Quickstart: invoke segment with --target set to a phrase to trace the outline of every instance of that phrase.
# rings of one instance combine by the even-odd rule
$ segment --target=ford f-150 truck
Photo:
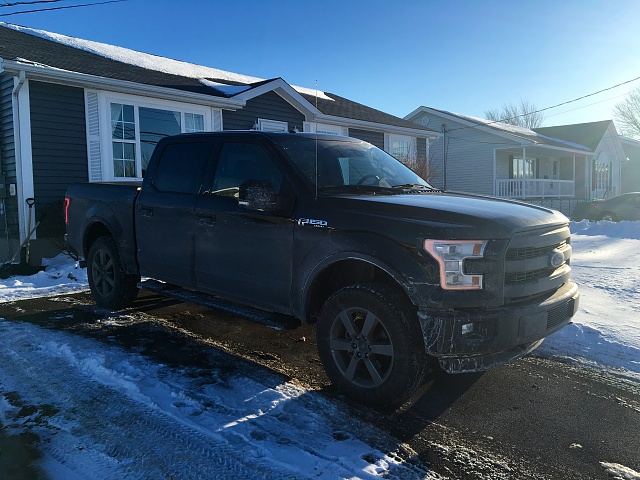
[[[553,210],[502,199],[437,190],[385,152],[359,139],[326,135],[250,131],[187,134],[164,138],[157,144],[141,184],[77,184],[69,187],[65,201],[68,245],[86,260],[90,289],[98,305],[118,310],[133,303],[140,286],[195,300],[206,298],[253,312],[255,318],[268,315],[317,323],[317,350],[329,379],[352,398],[373,406],[390,406],[404,401],[418,388],[433,357],[450,373],[486,370],[529,353],[546,337],[568,323],[578,307],[579,293],[570,277],[571,241],[567,217]],[[141,276],[151,279],[139,284]]]

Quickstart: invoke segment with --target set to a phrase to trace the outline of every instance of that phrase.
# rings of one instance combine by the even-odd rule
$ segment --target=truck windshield
[[[332,192],[344,190],[369,192],[379,189],[399,192],[403,188],[432,190],[430,185],[411,170],[390,155],[374,146],[363,141],[359,142],[350,140],[329,139],[306,137],[284,138],[280,145],[294,166],[315,186],[322,192]]]

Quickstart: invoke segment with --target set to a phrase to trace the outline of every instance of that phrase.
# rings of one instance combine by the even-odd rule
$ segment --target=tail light
[[[68,225],[69,221],[69,209],[71,201],[72,200],[68,197],[65,197],[64,202],[64,214],[65,224]]]

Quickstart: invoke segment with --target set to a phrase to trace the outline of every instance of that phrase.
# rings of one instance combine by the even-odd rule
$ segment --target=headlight
[[[483,257],[487,241],[472,241],[424,240],[424,249],[439,263],[440,269],[440,283],[442,288],[448,290],[483,289],[483,276],[478,274],[468,275],[464,273],[465,260],[469,258],[473,259]]]

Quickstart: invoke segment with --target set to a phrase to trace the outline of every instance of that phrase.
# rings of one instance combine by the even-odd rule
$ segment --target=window
[[[276,192],[279,192],[283,179],[282,174],[267,154],[257,144],[227,143],[222,148],[216,169],[212,191],[214,195],[228,196],[237,198],[240,185],[248,180],[265,180],[271,182]]]
[[[203,114],[156,108],[147,107],[123,103],[110,103],[111,117],[111,132],[113,171],[113,178],[138,178],[143,177],[154,149],[159,140],[166,136],[187,132],[197,132],[205,130],[205,118]]]
[[[327,124],[312,122],[304,122],[304,131],[306,132],[322,134],[338,135],[343,136],[348,136],[348,128],[335,125]]]
[[[536,174],[537,158],[531,158],[525,159],[517,157],[510,156],[510,179],[520,179],[524,178],[531,179],[536,178]]]
[[[262,119],[258,119],[258,128],[260,131],[275,132],[288,132],[288,123],[279,121]]]
[[[415,160],[416,152],[416,138],[408,136],[392,134],[388,136],[388,144],[386,149],[388,153],[398,160],[403,161]]]
[[[164,149],[160,158],[155,172],[153,184],[160,191],[172,193],[183,193],[194,194],[199,193],[208,159],[210,155],[211,145],[207,143],[175,143],[169,145]]]

